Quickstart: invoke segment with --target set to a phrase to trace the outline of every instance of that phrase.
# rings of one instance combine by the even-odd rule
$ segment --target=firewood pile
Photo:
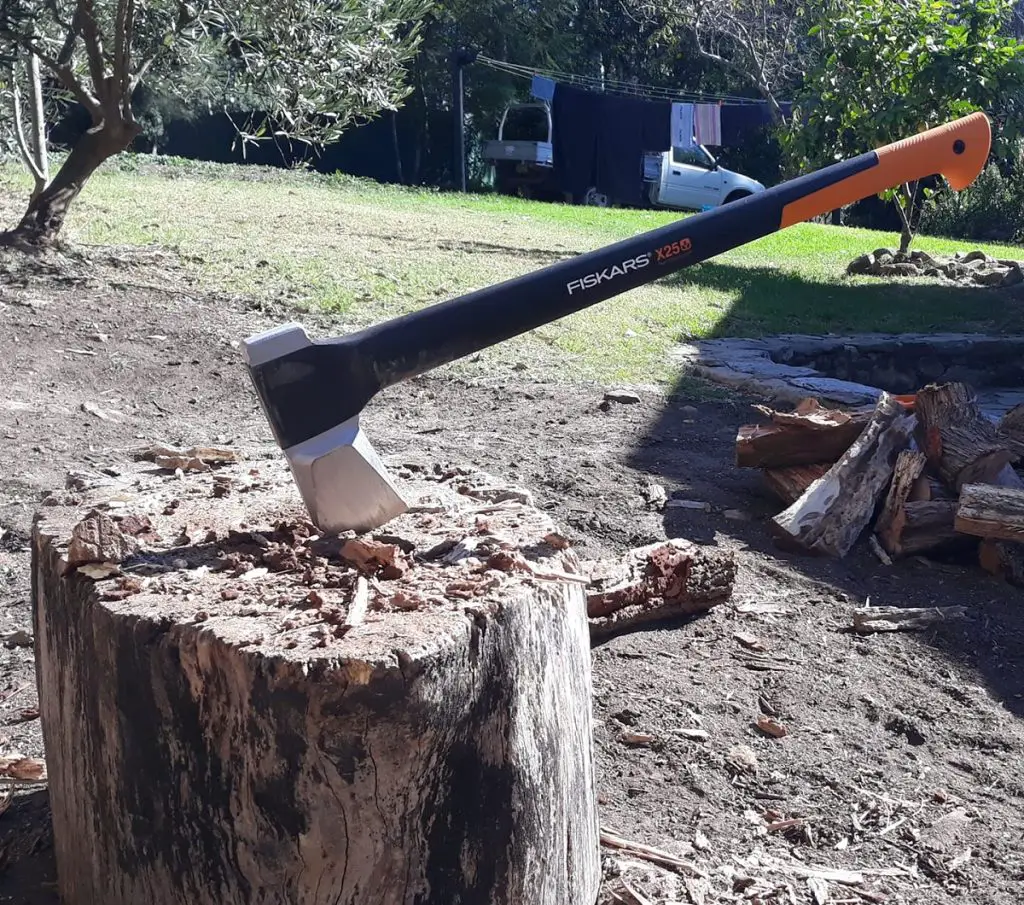
[[[781,546],[792,550],[843,558],[864,534],[883,561],[954,548],[976,558],[983,569],[1011,583],[1024,586],[1024,479],[1014,466],[1024,467],[1024,405],[1013,408],[997,423],[982,414],[973,391],[965,383],[930,384],[912,396],[882,394],[875,406],[842,411],[825,407],[815,398],[804,399],[791,413],[756,405],[762,422],[740,427],[736,443],[736,465],[761,470],[768,489],[787,507],[772,519],[772,530]]]

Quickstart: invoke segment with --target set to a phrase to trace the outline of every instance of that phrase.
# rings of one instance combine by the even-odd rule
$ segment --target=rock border
[[[788,360],[829,353],[847,347],[854,347],[865,352],[925,344],[937,352],[951,354],[964,351],[982,343],[996,343],[1018,347],[1024,359],[1024,335],[993,336],[986,334],[953,333],[933,334],[910,333],[900,334],[807,335],[803,334],[786,334],[757,338],[729,338],[699,341],[683,344],[671,352],[674,361],[688,373],[737,390],[768,398],[795,403],[811,395],[825,402],[851,406],[875,404],[882,393],[881,388],[831,377],[810,367],[784,363]]]

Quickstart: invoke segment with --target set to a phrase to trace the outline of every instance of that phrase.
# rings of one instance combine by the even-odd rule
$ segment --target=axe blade
[[[333,533],[349,530],[364,531],[381,526],[407,510],[408,505],[389,475],[386,468],[360,427],[358,414],[301,442],[286,446],[282,443],[272,400],[265,399],[260,384],[256,383],[257,394],[264,412],[287,458],[293,477],[312,521],[324,532]],[[286,325],[249,338],[243,342],[243,353],[250,370],[312,345],[304,329],[298,323]]]

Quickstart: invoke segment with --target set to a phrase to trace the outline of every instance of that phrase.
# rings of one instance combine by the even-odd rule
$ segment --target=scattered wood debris
[[[967,616],[967,608],[960,606],[921,608],[878,607],[868,606],[856,610],[853,615],[853,627],[856,632],[863,634],[882,632],[923,630],[943,622]]]
[[[733,553],[676,539],[632,550],[616,563],[588,563],[581,567],[588,581],[587,604],[592,639],[604,639],[648,623],[704,612],[730,598],[736,573],[736,565]]]
[[[32,647],[34,644],[34,636],[29,632],[23,629],[19,629],[0,635],[0,640],[8,649],[12,649],[20,647]]]
[[[211,470],[213,465],[223,465],[238,461],[238,452],[227,447],[197,446],[182,448],[164,445],[154,445],[137,454],[137,458],[154,462],[161,469],[203,472]]]
[[[602,829],[600,833],[600,842],[603,846],[624,852],[638,859],[648,861],[671,870],[706,879],[708,874],[696,865],[661,849],[628,840],[612,832]]]
[[[6,780],[11,781],[29,783],[45,782],[47,778],[47,773],[45,761],[41,759],[26,757],[18,753],[13,753],[5,756],[0,756],[0,781]]]
[[[136,539],[122,531],[118,523],[105,514],[94,510],[73,528],[71,539],[66,556],[66,571],[88,563],[121,563],[139,550],[139,544]]]

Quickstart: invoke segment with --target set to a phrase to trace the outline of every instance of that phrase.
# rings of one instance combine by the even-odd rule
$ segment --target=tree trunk
[[[397,111],[391,111],[390,119],[391,133],[395,163],[397,183],[404,184],[405,180],[404,177],[400,143],[397,126]]]
[[[589,638],[582,578],[568,573],[575,559],[544,542],[554,527],[547,516],[526,504],[485,504],[457,493],[461,475],[446,482],[407,482],[406,491],[443,504],[429,519],[413,512],[389,523],[387,540],[353,539],[319,538],[301,510],[285,463],[262,463],[254,484],[246,463],[177,479],[133,466],[111,487],[85,490],[81,506],[48,508],[33,530],[33,609],[41,717],[49,770],[59,891],[63,905],[455,905],[593,905],[598,895],[600,860],[593,766]]]
[[[88,131],[80,138],[50,184],[32,199],[25,214],[15,228],[0,235],[0,244],[22,247],[40,247],[53,244],[59,236],[71,205],[95,170],[112,156],[126,149],[138,134],[138,126],[122,124],[113,127],[106,124]]]

